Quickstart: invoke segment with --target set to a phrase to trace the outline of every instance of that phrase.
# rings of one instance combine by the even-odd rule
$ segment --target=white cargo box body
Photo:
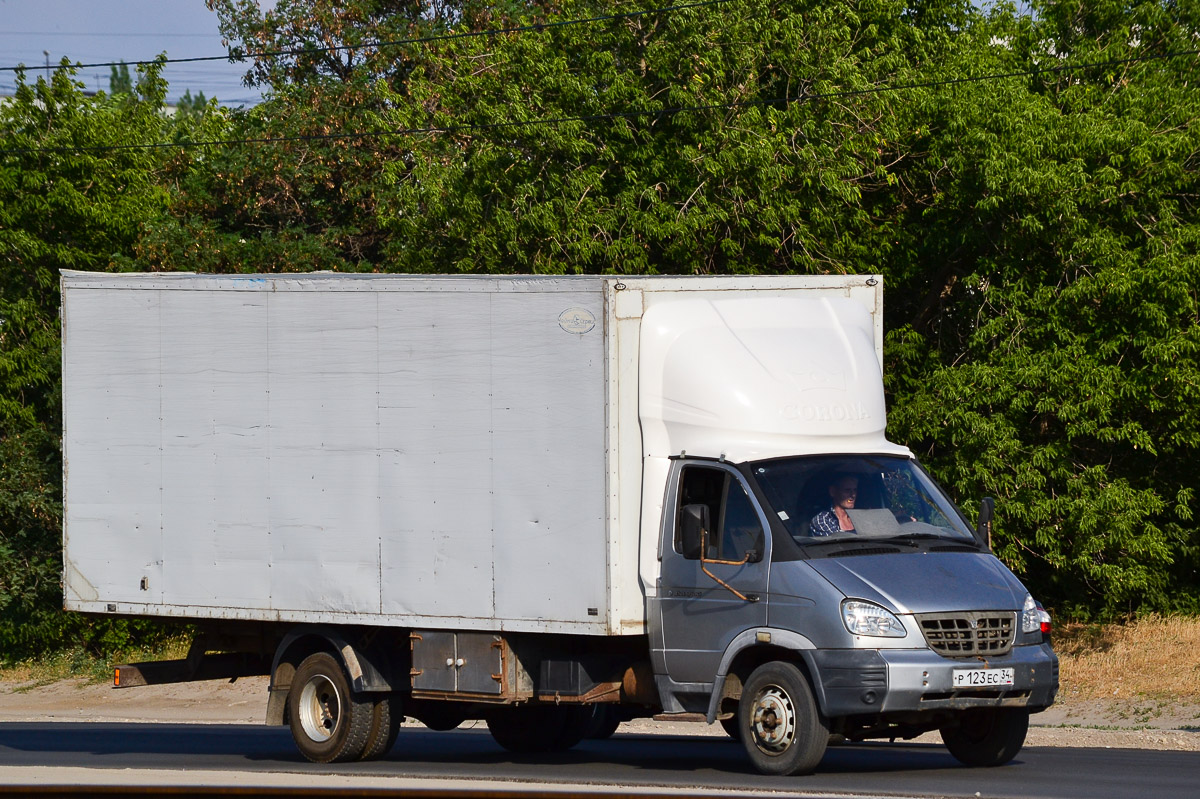
[[[679,278],[301,275],[277,276],[63,273],[65,607],[79,612],[613,635],[644,633],[644,592],[639,579],[643,462],[638,396],[640,323],[646,309],[678,298],[813,295],[853,297],[878,319],[880,293],[856,277]]]

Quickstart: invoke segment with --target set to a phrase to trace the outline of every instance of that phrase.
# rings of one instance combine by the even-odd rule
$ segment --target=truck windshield
[[[771,507],[796,541],[803,545],[832,540],[863,539],[945,539],[974,544],[976,540],[960,515],[933,480],[911,459],[891,456],[842,456],[789,457],[751,464],[751,469]]]

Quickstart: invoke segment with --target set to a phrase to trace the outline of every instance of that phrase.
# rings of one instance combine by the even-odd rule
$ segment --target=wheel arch
[[[818,679],[812,654],[817,648],[807,637],[791,631],[769,628],[753,628],[744,631],[733,639],[726,649],[715,677],[707,715],[707,723],[714,723],[723,712],[722,707],[726,700],[736,700],[746,679],[753,670],[764,663],[772,661],[782,661],[796,664],[808,682],[821,711],[826,712],[825,696]]]
[[[353,693],[384,692],[395,690],[392,670],[386,653],[378,646],[364,645],[353,632],[330,626],[318,625],[290,630],[279,643],[272,661],[266,724],[277,726],[287,725],[287,697],[297,668],[304,659],[318,652],[326,652],[339,661],[347,673]]]

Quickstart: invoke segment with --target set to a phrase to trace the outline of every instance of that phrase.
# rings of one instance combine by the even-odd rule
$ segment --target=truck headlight
[[[906,631],[903,625],[895,615],[878,604],[859,600],[847,600],[842,602],[842,613],[843,621],[848,631],[855,635],[877,637],[906,637]]]
[[[1027,594],[1022,611],[1022,633],[1041,633],[1047,636],[1051,631],[1051,619],[1049,614],[1031,595]]]

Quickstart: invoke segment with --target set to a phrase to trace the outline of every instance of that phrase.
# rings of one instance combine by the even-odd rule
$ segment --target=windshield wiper
[[[799,539],[800,547],[822,548],[829,545],[842,545],[850,549],[867,548],[867,549],[891,546],[898,544],[914,547],[920,547],[916,542],[898,541],[891,538],[869,537],[861,537],[852,535],[843,537],[818,537]]]
[[[909,534],[902,534],[881,539],[876,539],[890,543],[905,544],[916,547],[920,546],[919,541],[944,541],[950,543],[978,547],[978,542],[973,539],[963,538],[932,533],[913,533]]]
[[[793,536],[793,539],[802,546],[820,546],[832,544],[846,544],[867,543],[871,541],[877,541],[881,539],[873,539],[861,538],[855,535],[850,535],[846,536],[803,536],[797,537]]]

